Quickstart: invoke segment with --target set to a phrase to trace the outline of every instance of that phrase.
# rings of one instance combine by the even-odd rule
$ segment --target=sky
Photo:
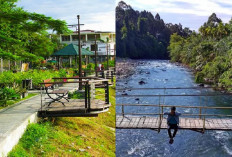
[[[102,31],[114,31],[115,33],[115,7],[116,5],[115,0],[19,0],[17,3],[18,6],[23,7],[25,11],[26,10],[30,12],[34,12],[46,15],[55,19],[59,19],[64,20],[69,24],[77,24],[77,15],[80,15],[80,23],[85,25],[81,26],[81,30],[89,29],[93,30]]]
[[[232,15],[232,0],[177,0],[124,0],[127,4],[131,5],[132,8],[136,10],[143,11],[143,10],[150,11],[155,17],[156,13],[158,13],[165,23],[174,23],[178,24],[181,23],[183,27],[188,27],[193,30],[198,31],[199,27],[205,22],[206,22],[208,18],[213,12],[216,13],[217,17],[221,18],[224,23],[229,21],[231,19]],[[121,0],[116,0],[116,4],[117,3]]]

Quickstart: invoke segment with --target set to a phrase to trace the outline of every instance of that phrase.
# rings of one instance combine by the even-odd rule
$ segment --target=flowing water
[[[232,132],[226,131],[207,131],[203,134],[188,130],[179,130],[172,145],[168,144],[169,139],[167,134],[167,130],[161,130],[160,134],[155,131],[143,129],[116,129],[116,156],[120,157],[131,156],[135,157],[144,156],[161,157],[165,156],[178,157],[196,157],[200,156],[207,157],[226,157],[232,156]],[[138,60],[135,72],[134,74],[124,78],[117,79],[116,87],[117,89],[126,87],[129,88],[175,87],[192,87],[199,86],[194,81],[193,73],[186,68],[173,64],[168,61],[142,60]],[[232,106],[232,100],[231,96],[215,96],[213,97],[141,97],[137,98],[129,97],[117,97],[116,102],[118,104],[156,104],[175,105],[198,106]],[[151,95],[160,94],[203,94],[207,93],[216,94],[219,92],[211,89],[202,89],[204,90],[196,89],[176,89],[174,90],[133,90],[117,91],[117,95],[121,95],[124,93],[138,95],[147,94]],[[160,113],[160,109],[153,107],[142,107],[136,106],[134,107],[125,107],[125,113]],[[203,110],[202,113],[232,114],[232,110],[218,110],[212,109],[210,110]],[[182,113],[199,113],[198,109],[180,108],[176,110]],[[121,112],[121,107],[117,105],[116,110],[117,114]],[[144,81],[146,84],[139,85],[138,81]],[[171,109],[168,108],[163,111],[168,111]]]

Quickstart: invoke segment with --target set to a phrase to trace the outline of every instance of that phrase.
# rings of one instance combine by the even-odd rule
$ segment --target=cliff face
[[[167,51],[167,47],[169,44],[171,34],[176,33],[179,35],[186,37],[192,33],[187,27],[183,29],[181,24],[177,24],[165,23],[157,12],[155,18],[152,13],[145,10],[141,12],[134,10],[131,6],[126,4],[125,2],[121,1],[116,8],[116,25],[117,57],[128,57],[134,59],[168,59],[169,55]]]

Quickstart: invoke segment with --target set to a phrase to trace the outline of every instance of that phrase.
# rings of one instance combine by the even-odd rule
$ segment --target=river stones
[[[137,82],[141,85],[145,84],[145,83],[142,79],[141,81]]]

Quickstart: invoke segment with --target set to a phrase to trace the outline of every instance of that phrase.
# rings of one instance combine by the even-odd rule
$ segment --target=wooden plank
[[[149,127],[149,122],[151,118],[152,117],[146,117],[146,118],[143,125],[144,128],[149,128],[148,125]]]
[[[131,120],[130,123],[129,122],[128,127],[132,127],[136,120],[136,117],[135,117],[129,116],[131,117],[127,117]]]
[[[143,128],[143,124],[145,120],[146,117],[141,117],[137,126],[137,128]]]
[[[158,118],[157,117],[153,117],[152,120],[151,125],[150,123],[150,128],[155,129],[159,128],[158,127]]]
[[[121,115],[117,120],[116,122],[116,126],[120,125],[121,122],[123,118]]]
[[[127,128],[128,125],[130,121],[126,118],[124,117],[119,125],[121,127]]]
[[[147,128],[150,128],[154,120],[157,120],[153,117],[151,117],[148,124],[147,123]]]
[[[141,118],[137,117],[136,118],[132,126],[132,128],[136,128],[140,119]]]

